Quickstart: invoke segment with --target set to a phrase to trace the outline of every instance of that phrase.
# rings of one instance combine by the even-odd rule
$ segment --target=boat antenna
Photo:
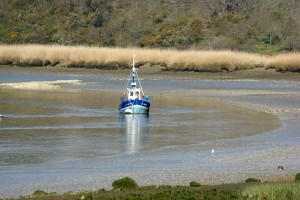
[[[136,79],[137,79],[143,95],[144,97],[144,94],[141,83],[140,82],[137,71],[139,70],[137,69],[136,69],[134,65],[136,65],[134,64],[139,62],[135,60],[135,56],[136,57],[133,53],[133,68],[135,68],[135,73]]]
[[[132,83],[135,82],[133,74],[134,72],[135,76],[137,76],[137,72],[136,74],[137,69],[135,67],[135,63],[139,62],[135,60],[135,56],[136,57],[133,53],[132,69],[132,72],[129,76],[126,86],[125,90],[124,91],[124,95],[126,95],[126,91],[128,88],[129,82],[131,79]]]

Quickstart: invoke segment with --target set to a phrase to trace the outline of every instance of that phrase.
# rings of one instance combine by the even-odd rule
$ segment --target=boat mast
[[[136,86],[136,82],[135,78],[137,74],[136,71],[137,73],[137,69],[135,67],[135,63],[137,63],[137,61],[135,59],[135,55],[133,55],[132,69],[131,80],[131,87],[135,87]]]
[[[135,60],[135,55],[133,55],[133,59],[132,70],[132,82],[131,84],[135,83],[134,84],[135,87],[136,85],[136,80],[137,78],[139,85],[139,86],[141,90],[143,96],[144,96],[144,92],[143,91],[142,86],[139,80],[137,70],[135,67],[135,63],[137,63],[139,62]],[[135,78],[136,76],[136,79]]]

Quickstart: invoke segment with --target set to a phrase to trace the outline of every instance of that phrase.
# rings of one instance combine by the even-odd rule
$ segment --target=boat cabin
[[[136,88],[136,85],[135,84],[131,84],[132,87],[127,89],[127,99],[130,100],[137,100],[135,99],[140,100],[141,98],[141,90],[140,88]]]

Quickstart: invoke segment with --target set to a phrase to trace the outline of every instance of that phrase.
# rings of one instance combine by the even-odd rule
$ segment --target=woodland
[[[173,0],[0,0],[0,44],[25,44],[78,45],[100,47],[128,47],[188,50],[226,50],[243,51],[267,55],[271,55],[281,52],[296,52],[300,50],[300,0],[294,0]]]

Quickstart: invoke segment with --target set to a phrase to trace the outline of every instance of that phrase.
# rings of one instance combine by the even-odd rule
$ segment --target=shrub
[[[36,196],[43,196],[48,195],[48,193],[42,190],[37,190],[31,195]]]
[[[280,170],[284,170],[284,167],[282,166],[278,166],[277,169]]]
[[[126,177],[121,179],[115,180],[112,184],[113,188],[115,189],[119,188],[124,189],[134,189],[138,187],[138,184],[132,179],[128,177]]]
[[[93,195],[92,192],[89,192],[84,199],[87,200],[92,200],[93,199]]]
[[[253,178],[250,178],[246,179],[245,183],[246,181],[246,183],[251,182],[261,182],[261,180],[259,179]]]
[[[89,7],[91,6],[92,0],[85,0],[86,6]]]
[[[57,194],[56,192],[51,192],[47,195],[54,196],[58,195]]]
[[[297,173],[295,176],[295,180],[298,181],[300,181],[300,173]]]
[[[157,24],[159,24],[163,22],[163,19],[159,17],[158,17],[154,19],[154,23]]]
[[[190,184],[191,187],[197,187],[201,186],[201,184],[195,181],[191,181]]]
[[[103,26],[104,22],[104,17],[100,14],[99,13],[96,17],[94,25],[95,27],[99,27]]]

